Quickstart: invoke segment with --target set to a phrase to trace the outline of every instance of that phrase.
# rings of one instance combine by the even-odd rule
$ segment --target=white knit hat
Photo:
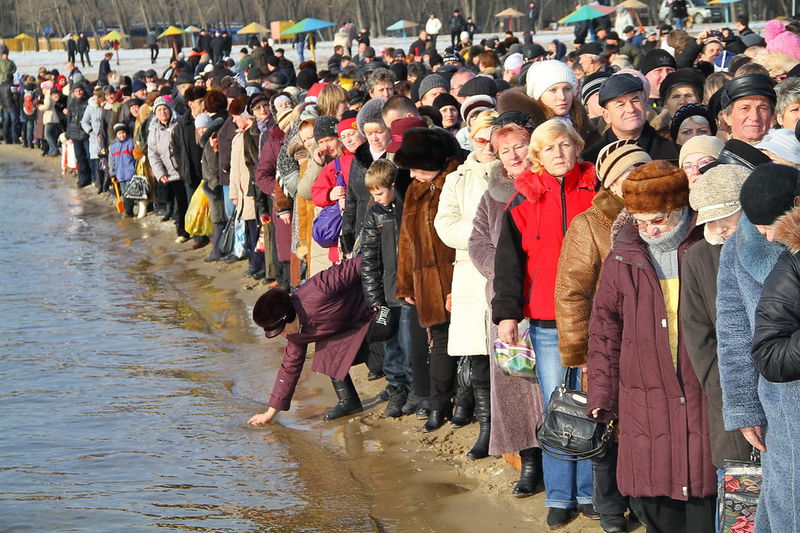
[[[524,63],[523,55],[520,53],[511,53],[505,60],[503,65],[504,69],[510,71],[515,75],[519,75],[521,69]]]
[[[558,83],[564,82],[569,83],[575,90],[577,83],[573,70],[565,64],[556,60],[548,60],[540,62],[534,63],[529,68],[526,75],[527,89],[527,95],[537,100],[550,87]]]

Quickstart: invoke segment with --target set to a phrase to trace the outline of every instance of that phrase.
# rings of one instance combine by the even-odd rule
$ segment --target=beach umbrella
[[[559,20],[559,24],[571,24],[602,17],[607,15],[616,10],[617,6],[587,5],[583,5],[570,14]]]
[[[162,32],[158,37],[159,38],[182,35],[184,31],[171,24],[167,29]]]
[[[30,42],[33,47],[33,38],[29,35],[28,35],[23,32],[13,38],[19,45],[22,51],[25,51],[27,47],[25,46]]]
[[[643,2],[639,0],[625,0],[617,5],[616,8],[624,8],[630,11],[635,19],[636,19],[637,25],[640,29],[640,31],[643,31],[643,26],[641,22],[641,19],[637,10],[642,9],[649,9],[649,6]]]
[[[525,14],[511,7],[510,7],[494,15],[497,18],[507,18],[507,31],[513,31],[513,19],[516,18],[524,17]]]
[[[387,31],[402,31],[403,38],[406,38],[407,30],[415,27],[419,25],[418,23],[411,21],[401,19],[386,28]]]
[[[115,41],[121,41],[122,39],[122,34],[117,30],[112,30],[107,34],[103,36],[100,37],[101,40]]]
[[[184,33],[198,33],[203,30],[193,25],[190,25],[183,30]]]
[[[335,26],[335,23],[312,18],[306,18],[281,32],[282,35],[287,35],[312,31],[314,31],[332,26]]]
[[[262,25],[256,22],[252,22],[238,31],[237,30],[237,34],[243,35],[248,34],[259,34],[268,33],[269,29]]]

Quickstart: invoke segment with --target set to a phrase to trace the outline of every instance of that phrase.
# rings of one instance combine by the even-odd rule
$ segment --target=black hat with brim
[[[746,97],[759,96],[767,97],[774,106],[776,102],[776,94],[774,88],[774,84],[770,77],[764,74],[747,74],[733,79],[727,83],[721,96],[720,103],[721,109],[725,109],[738,99]]]
[[[644,91],[644,85],[641,79],[627,73],[614,75],[604,81],[600,88],[599,95],[599,104],[604,107],[609,101],[624,95]]]

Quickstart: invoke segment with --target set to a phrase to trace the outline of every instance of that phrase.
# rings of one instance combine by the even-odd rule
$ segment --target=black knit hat
[[[420,128],[408,129],[403,135],[401,146],[394,156],[394,162],[398,167],[406,169],[415,169],[433,171],[439,171],[446,168],[448,158],[460,156],[461,150],[457,140],[454,136],[441,129]]]
[[[437,110],[441,110],[443,107],[450,106],[454,106],[458,110],[460,110],[460,105],[454,96],[449,93],[442,93],[435,98],[432,104]]]
[[[693,68],[681,68],[667,75],[663,80],[659,88],[659,95],[662,101],[666,99],[671,89],[675,87],[684,86],[691,86],[700,100],[703,96],[704,78],[700,72]]]
[[[784,165],[769,163],[756,167],[745,181],[741,189],[740,198],[743,211],[751,223],[758,225],[770,225],[794,206],[795,198],[798,194],[798,183],[800,175],[797,169]]]
[[[677,68],[676,60],[670,53],[665,50],[659,49],[655,49],[648,52],[643,58],[640,67],[640,71],[645,75],[652,70],[662,67],[668,67]]]
[[[697,103],[692,103],[681,106],[675,113],[670,124],[670,134],[674,142],[676,142],[681,124],[688,118],[694,116],[702,116],[708,121],[712,137],[715,136],[717,131],[717,125],[716,120],[712,119],[710,111],[706,105]]]
[[[316,120],[314,127],[314,139],[317,141],[327,137],[338,137],[337,131],[338,121],[335,117],[328,115],[323,115]]]

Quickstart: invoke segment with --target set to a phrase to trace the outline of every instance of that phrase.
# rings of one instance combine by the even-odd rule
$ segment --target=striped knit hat
[[[602,148],[598,155],[596,167],[596,175],[601,182],[604,188],[608,188],[623,174],[632,168],[636,165],[649,163],[651,160],[650,156],[633,140],[619,140],[609,144]]]

